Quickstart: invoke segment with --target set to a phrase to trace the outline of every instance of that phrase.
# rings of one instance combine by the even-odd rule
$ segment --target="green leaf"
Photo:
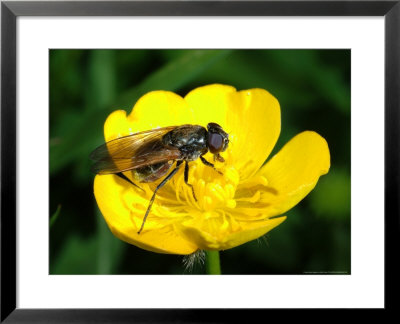
[[[50,229],[53,226],[59,215],[61,210],[61,204],[59,204],[56,211],[55,212],[51,217],[50,220]]]
[[[102,215],[96,206],[96,212],[98,227],[97,226],[98,240],[97,263],[97,274],[111,274],[115,273],[123,255],[124,250],[127,244],[123,242],[114,236],[108,227]]]
[[[97,264],[96,260],[98,248],[97,237],[93,236],[87,239],[83,239],[77,236],[73,235],[69,237],[69,238],[58,255],[51,264],[50,270],[50,274],[96,274],[97,268]]]
[[[223,58],[230,53],[230,50],[192,50],[178,57],[161,68],[152,74],[136,87],[128,91],[119,98],[116,102],[116,107],[127,107],[131,108],[138,99],[147,92],[155,90],[163,90],[176,91],[195,78],[199,74],[206,70],[212,65]]]
[[[266,89],[274,95],[284,107],[295,105],[303,107],[309,107],[313,99],[314,94],[304,91],[300,86],[296,87],[292,87],[288,85],[288,78],[284,78],[280,77],[280,68],[275,65],[277,64],[265,57],[267,51],[244,51],[240,50],[234,52],[212,69],[207,70],[198,80],[203,83],[210,83],[210,81],[227,84],[234,86],[239,90],[254,88],[261,88]]]
[[[94,50],[90,52],[89,67],[89,84],[88,91],[85,92],[86,98],[86,107],[97,111],[99,107],[105,107],[115,101],[116,91],[116,82],[115,59],[115,50]]]
[[[331,169],[327,175],[321,177],[312,193],[310,194],[309,199],[311,207],[318,216],[338,220],[348,220],[350,215],[351,207],[351,189],[350,176],[347,171],[339,169]]]
[[[350,87],[342,71],[338,69],[332,64],[325,64],[320,57],[326,52],[323,50],[236,50],[224,60],[219,63],[215,68],[207,70],[198,80],[207,84],[211,81],[230,84],[240,89],[245,89],[259,87],[267,90],[277,97],[283,109],[311,109],[320,105],[321,101],[327,102],[348,115],[350,111]],[[350,66],[350,56],[343,55],[344,59],[340,67]]]
[[[127,244],[121,241],[113,235],[107,226],[102,216],[96,206],[98,223],[97,234],[84,239],[72,233],[67,239],[64,245],[51,262],[50,271],[51,274],[112,274],[116,273]]]
[[[321,95],[328,101],[332,103],[334,107],[340,110],[346,114],[350,114],[350,87],[347,83],[342,73],[335,67],[324,64],[321,60],[319,54],[326,52],[322,50],[280,50],[276,51],[271,51],[270,57],[276,65],[281,68],[281,75],[285,74],[287,79],[300,85],[306,80]],[[350,51],[347,51],[347,58],[342,62],[342,66],[350,65]]]

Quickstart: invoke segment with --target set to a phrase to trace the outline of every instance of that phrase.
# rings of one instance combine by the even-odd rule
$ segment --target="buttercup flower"
[[[105,121],[104,132],[106,141],[138,132],[160,127],[194,124],[206,127],[209,122],[218,123],[229,135],[229,145],[227,150],[221,154],[226,162],[215,161],[215,167],[220,173],[202,163],[199,159],[190,163],[189,182],[193,186],[197,201],[193,196],[192,189],[184,183],[184,167],[165,185],[159,190],[142,232],[137,234],[154,190],[164,177],[153,183],[138,183],[143,191],[115,175],[96,175],[94,182],[94,192],[97,203],[112,233],[120,239],[144,249],[160,253],[189,254],[201,249],[208,250],[225,250],[258,238],[282,223],[286,218],[283,214],[303,199],[315,186],[320,176],[327,173],[330,167],[330,154],[326,140],[313,131],[305,131],[292,138],[280,151],[263,165],[275,145],[280,133],[281,124],[279,103],[270,93],[262,89],[238,91],[230,86],[215,84],[195,89],[183,98],[169,91],[156,91],[148,93],[140,98],[129,115],[123,110],[114,111]],[[208,153],[203,157],[214,163],[212,154]],[[124,172],[126,176],[132,179],[131,172]]]

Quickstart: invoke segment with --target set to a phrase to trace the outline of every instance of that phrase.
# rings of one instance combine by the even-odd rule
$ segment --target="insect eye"
[[[219,134],[213,133],[209,133],[208,140],[208,144],[210,152],[214,154],[217,153],[221,152],[221,149],[222,151],[224,141],[222,136]]]

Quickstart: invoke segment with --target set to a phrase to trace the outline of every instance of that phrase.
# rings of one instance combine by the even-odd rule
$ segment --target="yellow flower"
[[[281,215],[301,201],[315,186],[320,176],[327,173],[330,167],[330,155],[327,143],[324,138],[312,131],[302,132],[289,141],[283,148],[264,165],[279,136],[281,124],[279,103],[270,93],[262,89],[238,91],[230,86],[215,84],[195,89],[183,98],[176,94],[166,91],[156,91],[148,93],[140,98],[129,115],[123,110],[114,111],[105,121],[104,132],[106,141],[137,132],[159,127],[195,124],[205,126],[210,122],[218,123],[229,135],[230,142],[227,150],[221,154],[226,162],[216,162],[216,167],[222,174],[205,165],[199,160],[190,163],[189,182],[193,185],[197,200],[193,196],[191,188],[184,183],[183,166],[166,185],[159,190],[142,232],[137,233],[142,223],[149,201],[156,186],[162,179],[152,183],[139,183],[142,191],[115,175],[96,175],[94,182],[94,193],[99,207],[112,233],[120,239],[144,249],[160,253],[189,254],[199,249],[212,250],[225,250],[258,238],[283,222],[287,218]],[[204,156],[209,161],[214,161],[210,152]],[[126,176],[132,179],[131,172],[125,172]]]

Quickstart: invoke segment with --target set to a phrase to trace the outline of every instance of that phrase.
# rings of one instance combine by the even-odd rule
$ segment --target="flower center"
[[[209,166],[204,165],[200,160],[189,163],[189,172],[188,183],[192,185],[197,200],[194,198],[192,188],[184,183],[184,173],[182,169],[176,176],[174,184],[177,199],[182,202],[184,201],[192,207],[202,211],[211,211],[220,208],[236,208],[236,202],[234,197],[237,186],[239,182],[239,174],[235,167],[226,163],[214,162],[210,153],[206,155],[207,160],[215,164],[215,169]]]

